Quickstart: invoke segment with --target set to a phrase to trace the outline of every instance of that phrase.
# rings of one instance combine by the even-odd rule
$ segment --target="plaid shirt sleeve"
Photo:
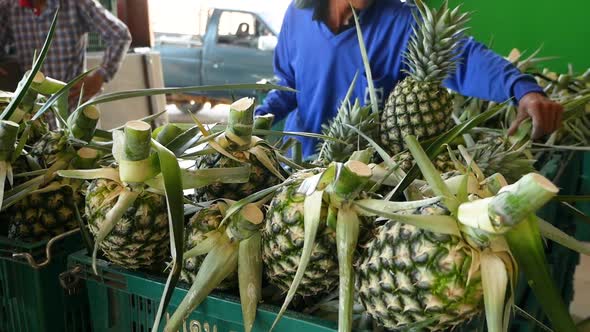
[[[102,74],[106,82],[110,81],[114,76],[119,68],[128,49],[131,42],[131,35],[126,25],[103,7],[96,0],[78,0],[79,12],[87,29],[99,33],[103,41],[107,45],[103,58],[101,67],[99,70]]]
[[[0,58],[5,56],[7,51],[6,49],[7,45],[11,43],[11,35],[9,31],[9,26],[10,26],[8,18],[9,9],[8,6],[8,0],[0,0],[0,54]]]

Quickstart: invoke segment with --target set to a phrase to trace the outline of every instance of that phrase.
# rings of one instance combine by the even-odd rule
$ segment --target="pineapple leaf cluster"
[[[319,150],[319,159],[324,163],[328,163],[332,161],[342,162],[347,161],[354,151],[362,150],[368,147],[368,143],[357,135],[348,125],[354,126],[364,133],[372,137],[378,132],[378,114],[372,112],[371,106],[361,106],[357,99],[353,105],[348,102],[343,103],[341,110],[337,113],[336,117],[326,124],[322,125],[322,129],[323,135],[330,137],[338,138],[340,141],[335,141],[327,140],[318,146]]]
[[[413,28],[413,33],[409,43],[406,55],[406,62],[410,69],[409,75],[419,82],[442,82],[447,76],[456,67],[456,59],[463,34],[467,29],[465,26],[469,19],[469,13],[464,13],[460,11],[460,6],[449,10],[447,2],[439,10],[431,9],[427,6],[417,5],[420,14],[414,13],[417,23]]]

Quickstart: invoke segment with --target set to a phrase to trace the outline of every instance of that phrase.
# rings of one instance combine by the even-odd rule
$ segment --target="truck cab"
[[[273,56],[284,14],[290,1],[284,0],[270,2],[246,0],[211,1],[207,9],[206,26],[204,34],[161,33],[156,31],[156,43],[155,48],[161,55],[165,87],[174,87],[246,83],[255,83],[263,79],[270,79],[274,76],[273,69]]]

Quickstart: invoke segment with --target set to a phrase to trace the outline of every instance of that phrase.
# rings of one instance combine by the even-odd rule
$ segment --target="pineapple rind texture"
[[[144,191],[138,197],[133,206],[128,209],[110,233],[98,246],[110,261],[130,269],[149,268],[165,261],[169,256],[169,230],[166,201],[164,197],[157,194]],[[106,215],[116,203],[117,197],[114,193],[122,188],[119,183],[105,179],[99,179],[92,182],[88,188],[86,198],[86,215],[91,233],[96,236],[105,219]]]
[[[196,160],[196,168],[201,169],[218,168],[237,167],[242,166],[246,163],[251,165],[249,182],[243,183],[227,184],[221,183],[214,183],[199,189],[195,190],[195,201],[200,202],[214,200],[220,198],[235,200],[239,200],[257,192],[261,190],[266,189],[279,183],[281,181],[272,173],[251,153],[247,151],[231,151],[232,156],[241,161],[240,163],[218,153],[205,155],[200,157]],[[279,162],[273,154],[268,153],[269,158],[274,165],[279,169]]]
[[[8,238],[29,242],[36,242],[49,239],[77,227],[78,225],[75,213],[76,204],[81,211],[83,208],[83,197],[70,186],[66,185],[62,185],[53,191],[38,193],[31,193],[15,204],[10,207],[2,214],[3,218],[8,218]],[[59,180],[47,184],[51,186],[60,184]]]
[[[419,140],[425,140],[438,136],[451,128],[453,124],[452,114],[453,106],[451,95],[436,84],[425,82],[417,82],[408,77],[397,85],[389,97],[384,110],[381,114],[380,131],[380,139],[383,147],[392,154],[400,153],[405,149],[404,136],[413,135]]]
[[[423,328],[432,331],[444,330],[465,322],[477,314],[482,306],[483,292],[479,272],[467,280],[472,260],[471,250],[468,244],[458,237],[425,231],[410,225],[389,220],[386,224],[378,228],[376,236],[366,245],[358,266],[356,280],[361,301],[369,314],[385,327],[394,330],[399,330],[421,324],[426,324]],[[411,213],[427,215],[446,214],[447,210],[437,205],[416,210]]]
[[[216,230],[219,226],[223,218],[223,216],[218,202],[200,210],[191,217],[185,228],[185,252],[190,250],[206,239],[206,235],[210,232]],[[185,259],[181,274],[181,280],[187,283],[192,284],[206,255],[202,255]],[[237,271],[226,278],[216,289],[223,290],[234,288],[237,284]]]
[[[303,209],[305,196],[296,192],[300,182],[295,183],[280,189],[272,200],[265,225],[262,230],[263,252],[263,259],[266,275],[271,283],[286,292],[290,287],[298,267],[304,243],[304,226]],[[336,288],[338,284],[338,269],[335,238],[335,231],[327,226],[325,221],[327,212],[324,208],[322,212],[322,217],[316,238],[316,242],[311,254],[310,261],[296,294],[306,297],[319,295],[327,293]],[[314,175],[317,171],[311,170],[296,173],[292,176],[301,180]]]
[[[41,137],[38,141],[34,143],[31,149],[30,153],[43,167],[47,168],[51,166],[57,159],[59,153],[65,151],[67,147],[68,139],[63,130],[53,131],[48,132]]]

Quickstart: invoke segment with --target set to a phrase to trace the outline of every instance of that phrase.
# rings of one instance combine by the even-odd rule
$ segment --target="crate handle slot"
[[[65,290],[70,291],[75,289],[79,283],[80,279],[79,275],[82,271],[82,267],[80,265],[76,265],[71,269],[60,274],[59,277],[60,284]]]
[[[29,265],[35,269],[39,269],[49,264],[51,261],[52,256],[51,251],[52,246],[57,242],[80,231],[79,227],[69,231],[61,234],[50,239],[47,243],[45,251],[46,253],[46,258],[42,263],[37,263],[31,254],[27,253],[15,253],[11,256],[14,258],[21,258],[26,260],[29,264]]]

